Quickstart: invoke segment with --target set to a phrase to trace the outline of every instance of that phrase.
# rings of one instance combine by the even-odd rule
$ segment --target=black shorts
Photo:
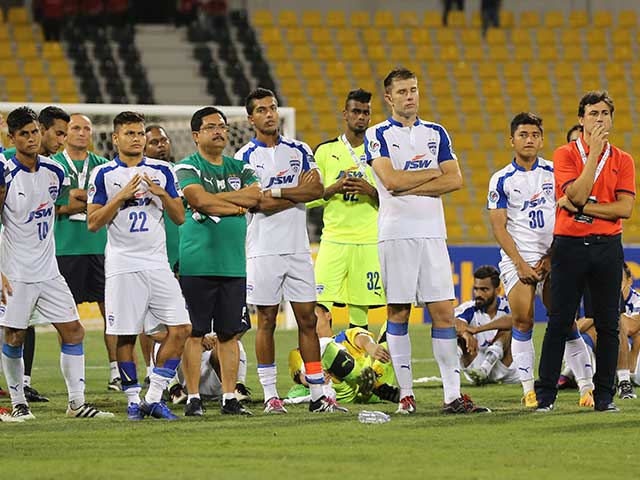
[[[87,255],[71,255],[57,256],[57,260],[60,272],[66,281],[77,305],[84,302],[104,302],[105,290],[105,282],[104,255],[98,254],[89,254]]]
[[[179,280],[186,302],[192,326],[192,337],[201,337],[213,331],[221,335],[231,336],[243,333],[251,327],[246,302],[246,277],[196,276],[181,276]]]

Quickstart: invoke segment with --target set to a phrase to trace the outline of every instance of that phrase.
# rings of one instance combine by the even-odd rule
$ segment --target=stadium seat
[[[391,11],[379,10],[375,12],[373,26],[379,28],[395,28],[395,20],[394,15]]]
[[[464,55],[462,57],[464,61],[471,62],[482,62],[485,58],[485,54],[483,46],[479,44],[475,45],[470,45],[465,47]]]
[[[551,11],[547,11],[544,15],[544,27],[548,29],[553,29],[562,27],[564,24],[564,16],[562,11],[553,10]]]
[[[10,23],[14,25],[29,24],[29,16],[26,8],[22,7],[10,7],[8,11],[7,20]]]
[[[399,46],[401,45],[405,47],[407,46],[407,38],[404,29],[393,28],[386,31],[385,37],[387,44],[394,46]]]
[[[575,63],[582,61],[584,58],[584,53],[581,45],[566,45],[563,50],[562,58],[564,62],[568,62]]]
[[[500,28],[513,28],[515,25],[513,12],[509,10],[501,9],[499,13]]]
[[[350,25],[353,27],[366,28],[371,26],[371,20],[370,15],[368,11],[354,11],[350,17]]]
[[[605,62],[609,60],[609,55],[607,47],[603,45],[591,45],[587,50],[587,59],[591,61],[600,62]]]
[[[362,38],[364,42],[367,47],[374,46],[382,46],[383,42],[381,32],[379,29],[364,29],[362,32]]]
[[[535,40],[539,48],[542,48],[546,46],[557,48],[557,43],[556,38],[555,31],[548,31],[544,29],[540,28],[533,31]]]
[[[269,27],[274,24],[273,17],[270,10],[257,10],[253,12],[252,18],[253,24],[258,27]]]
[[[30,25],[19,25],[13,27],[12,35],[13,39],[16,43],[21,42],[35,42],[34,33]]]
[[[441,45],[440,50],[440,59],[447,62],[455,62],[461,59],[460,51],[456,45]]]
[[[582,10],[572,10],[569,15],[569,25],[573,27],[586,27],[589,23],[587,12]]]
[[[613,26],[613,21],[611,13],[612,12],[599,10],[593,13],[592,17],[594,26],[600,28],[608,28]]]
[[[465,61],[459,62],[454,64],[452,68],[453,77],[459,80],[473,80],[473,66],[469,63]],[[468,60],[467,54],[465,51],[465,59]]]
[[[629,62],[633,60],[633,52],[632,48],[628,46],[623,46],[621,45],[616,47],[613,51],[613,60],[616,62]]]
[[[344,27],[346,23],[345,20],[345,13],[341,10],[333,10],[327,12],[325,24],[329,27],[334,28],[340,28]]]
[[[337,57],[335,48],[331,45],[321,45],[316,48],[316,56],[319,60],[329,62],[334,61]]]
[[[504,29],[491,28],[487,30],[486,37],[486,42],[490,45],[503,45],[507,43],[506,32]]]
[[[457,28],[461,28],[466,26],[466,16],[464,11],[455,10],[451,10],[448,15],[447,22],[448,27]]]
[[[306,27],[321,27],[323,23],[322,19],[322,15],[319,11],[311,10],[307,10],[302,13],[302,25]]]
[[[296,12],[292,10],[281,10],[278,16],[278,25],[281,27],[298,27],[299,23],[299,20]]]
[[[506,45],[494,45],[489,47],[488,57],[487,58],[495,62],[505,62],[511,60],[511,56],[507,49]]]
[[[441,12],[437,11],[432,11],[428,10],[423,13],[423,26],[427,28],[441,28],[442,16]]]
[[[420,20],[418,16],[417,16],[415,12],[410,12],[404,11],[399,13],[399,27],[404,28],[408,28],[406,27],[412,28],[416,27],[420,25]]]
[[[396,44],[390,48],[390,58],[391,58],[398,62],[404,63],[409,62],[412,58],[411,53],[406,45]]]
[[[540,24],[540,17],[538,12],[532,11],[525,11],[520,14],[518,25],[522,28],[527,28],[538,27]]]
[[[611,31],[610,36],[614,49],[619,46],[632,47],[633,38],[628,28],[623,28],[621,29],[615,29]]]
[[[21,58],[23,60],[29,60],[34,59],[39,57],[38,51],[35,43],[21,43],[17,45],[16,53],[17,57]]]
[[[619,12],[617,25],[619,29],[635,28],[637,25],[637,15],[636,11],[632,10],[623,10]]]
[[[43,63],[38,59],[34,59],[23,63],[23,74],[27,77],[31,77],[35,76],[42,77],[45,75],[45,71]]]
[[[538,60],[545,62],[554,62],[558,60],[558,51],[555,45],[546,45],[541,47],[538,51]]]
[[[589,48],[593,46],[600,46],[607,47],[607,34],[606,30],[602,30],[592,29],[585,33],[585,38],[587,47]]]
[[[71,78],[60,77],[62,78],[54,78],[54,83],[55,89],[59,95],[76,94],[77,96],[77,88],[74,80]]]
[[[42,95],[46,95],[51,96],[51,86],[49,77],[37,76],[30,79],[29,84],[30,90],[32,94]]]
[[[512,30],[510,33],[511,39],[512,44],[516,47],[521,46],[526,46],[530,44],[532,40],[531,35],[531,31],[527,29],[518,29],[520,28]]]

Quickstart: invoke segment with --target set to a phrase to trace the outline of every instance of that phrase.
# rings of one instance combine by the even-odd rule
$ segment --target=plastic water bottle
[[[359,423],[379,424],[389,422],[392,418],[387,414],[380,411],[365,411],[360,412],[358,416]]]

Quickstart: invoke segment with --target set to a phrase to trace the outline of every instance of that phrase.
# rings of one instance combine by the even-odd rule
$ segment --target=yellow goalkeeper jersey
[[[322,232],[321,239],[338,243],[353,244],[376,244],[378,239],[378,229],[377,225],[378,207],[377,202],[367,195],[349,194],[336,194],[328,200],[320,199],[307,204],[308,209],[324,205],[323,221],[324,225]],[[371,185],[376,186],[371,167],[366,164],[364,149],[364,144],[352,149],[354,157],[341,136],[318,145],[314,156],[321,173],[325,188],[329,187],[345,175],[364,177]]]

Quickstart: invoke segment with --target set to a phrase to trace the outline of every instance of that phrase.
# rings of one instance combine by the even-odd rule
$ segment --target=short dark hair
[[[530,112],[521,112],[514,116],[511,122],[510,126],[511,136],[513,136],[519,125],[532,125],[537,126],[543,134],[543,123],[542,118]]]
[[[583,131],[583,126],[579,124],[575,124],[567,131],[566,138],[568,144],[571,140],[571,136],[574,131],[578,131],[582,133]]]
[[[623,271],[627,279],[628,278],[632,278],[632,274],[630,268],[626,262],[624,262],[623,265]]]
[[[248,115],[252,115],[254,108],[254,100],[258,100],[264,98],[273,97],[277,100],[276,96],[274,92],[266,88],[258,87],[249,93],[245,99],[245,107]]]
[[[361,103],[368,103],[371,101],[372,93],[362,89],[358,88],[349,92],[346,98],[345,103],[345,109],[350,99]]]
[[[54,106],[48,106],[40,111],[38,118],[39,123],[45,128],[45,130],[50,128],[54,124],[55,120],[62,120],[67,123],[70,122],[70,115],[62,109],[58,107]]]
[[[124,111],[115,116],[113,120],[113,125],[114,133],[118,128],[118,127],[126,124],[137,123],[143,123],[144,125],[145,119],[144,114],[136,112],[128,111]]]
[[[383,84],[386,92],[388,92],[394,80],[405,80],[410,79],[417,78],[414,72],[404,67],[400,67],[391,71],[385,78]]]
[[[474,270],[474,278],[481,279],[490,278],[493,287],[496,288],[500,285],[500,275],[498,270],[494,266],[488,265],[484,265]]]
[[[611,115],[613,115],[615,109],[613,99],[611,98],[606,90],[599,90],[597,91],[590,91],[585,94],[580,101],[578,109],[578,117],[583,117],[585,112],[585,107],[588,105],[593,105],[600,102],[605,102],[608,106],[610,110]]]
[[[8,129],[9,133],[13,135],[16,131],[22,128],[26,125],[33,122],[38,123],[38,117],[34,110],[27,106],[22,106],[10,112],[7,117],[7,121]]]
[[[192,133],[200,130],[203,122],[203,118],[210,115],[219,114],[223,119],[225,124],[228,124],[227,119],[225,115],[222,111],[217,108],[212,106],[208,106],[201,109],[195,112],[192,117],[190,123]]]

